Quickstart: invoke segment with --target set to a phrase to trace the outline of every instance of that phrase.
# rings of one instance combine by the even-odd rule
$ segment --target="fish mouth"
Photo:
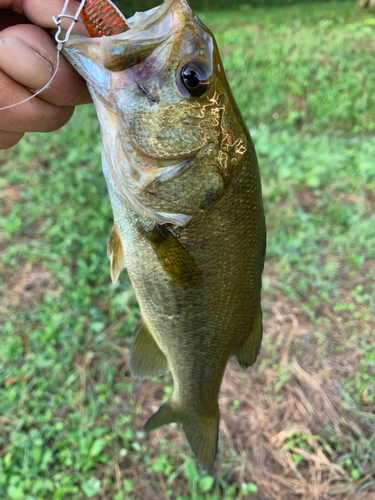
[[[92,38],[80,35],[71,35],[64,47],[65,52],[75,51],[91,60],[100,62],[103,67],[111,71],[121,71],[138,64],[147,57],[161,44],[174,35],[187,20],[194,18],[194,14],[186,0],[165,0],[161,5],[143,12],[137,12],[131,17],[126,19],[128,30],[116,35]]]

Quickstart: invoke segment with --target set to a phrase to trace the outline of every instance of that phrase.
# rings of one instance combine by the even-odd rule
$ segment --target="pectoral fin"
[[[125,261],[125,257],[121,240],[115,224],[113,227],[108,241],[107,250],[107,255],[110,260],[110,270],[112,282],[115,284],[121,272],[126,266]]]
[[[134,378],[143,379],[151,378],[155,376],[163,375],[169,371],[168,363],[166,357],[157,344],[146,323],[141,319],[136,327],[134,340],[130,350],[130,370],[131,374]]]
[[[256,313],[254,319],[251,329],[248,335],[243,344],[236,354],[237,360],[241,368],[245,369],[250,366],[254,363],[258,355],[260,349],[262,337],[263,330],[262,323],[262,312],[260,302]]]
[[[183,287],[196,287],[201,283],[202,279],[199,271],[193,259],[185,247],[181,242],[166,226],[155,224],[154,230],[147,231],[143,228],[139,227],[156,253],[160,262],[168,276],[179,285]]]

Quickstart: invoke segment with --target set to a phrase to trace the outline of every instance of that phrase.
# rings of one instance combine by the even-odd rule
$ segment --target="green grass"
[[[217,41],[226,60],[226,69],[240,107],[250,127],[262,123],[278,128],[297,128],[304,132],[345,134],[349,135],[360,132],[373,132],[375,128],[375,99],[372,89],[375,83],[375,76],[369,71],[375,55],[373,40],[375,32],[375,19],[372,12],[362,12],[349,2],[329,2],[306,5],[296,5],[286,8],[263,9],[240,6],[238,12],[232,11],[224,14],[217,12],[206,14],[203,19],[217,35]]]
[[[1,190],[21,186],[20,197],[9,211],[4,204],[0,226],[0,273],[4,298],[6,289],[23,282],[27,268],[48,276],[29,289],[23,284],[19,292],[21,302],[3,299],[1,314],[0,360],[0,499],[12,500],[106,498],[116,500],[137,498],[137,483],[130,471],[132,466],[143,470],[147,481],[160,482],[166,498],[208,500],[256,497],[256,481],[242,484],[233,483],[230,466],[223,464],[216,480],[199,472],[190,456],[179,449],[170,456],[169,442],[161,442],[159,450],[150,450],[138,420],[142,409],[137,403],[133,381],[126,370],[124,358],[139,312],[135,297],[125,273],[114,287],[110,281],[106,245],[112,224],[111,209],[101,169],[99,127],[92,107],[78,109],[72,121],[60,132],[47,135],[30,134],[1,160]],[[253,136],[260,161],[269,234],[268,257],[276,275],[265,280],[265,297],[278,293],[293,301],[298,299],[317,330],[328,321],[323,311],[328,307],[340,324],[350,323],[350,336],[329,352],[344,352],[355,347],[361,356],[353,376],[339,381],[348,405],[363,405],[363,393],[370,404],[375,405],[374,315],[375,311],[375,226],[374,222],[375,152],[375,74],[373,70],[375,25],[373,16],[356,8],[352,1],[265,9],[242,8],[238,11],[204,13],[203,18],[216,35],[232,87]],[[368,473],[362,457],[371,455],[373,447],[361,448],[355,441],[339,463],[354,483]],[[125,463],[121,479],[115,474],[118,463]],[[293,436],[290,442],[305,442],[309,437]]]

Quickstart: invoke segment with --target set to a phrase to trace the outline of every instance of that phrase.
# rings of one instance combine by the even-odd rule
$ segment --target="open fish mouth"
[[[91,59],[100,61],[105,68],[111,71],[120,71],[140,63],[147,57],[162,43],[175,34],[188,19],[192,19],[194,15],[186,0],[166,0],[161,5],[143,12],[137,12],[131,17],[123,20],[123,32],[109,36],[101,36],[87,37],[80,35],[72,35],[65,45],[66,49],[78,50],[84,55]],[[118,20],[115,25],[118,26]]]

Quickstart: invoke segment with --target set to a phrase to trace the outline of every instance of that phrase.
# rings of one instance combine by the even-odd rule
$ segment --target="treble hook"
[[[87,0],[81,0],[80,4],[76,12],[75,16],[69,15],[65,13],[70,0],[65,0],[65,2],[61,13],[57,17],[53,16],[53,20],[58,27],[58,31],[55,35],[55,39],[59,47],[63,45],[66,41],[67,42],[70,36],[72,30],[75,24],[79,20],[79,16]],[[62,31],[61,23],[64,18],[72,19],[72,22],[65,34],[65,39],[60,39],[59,37]]]

